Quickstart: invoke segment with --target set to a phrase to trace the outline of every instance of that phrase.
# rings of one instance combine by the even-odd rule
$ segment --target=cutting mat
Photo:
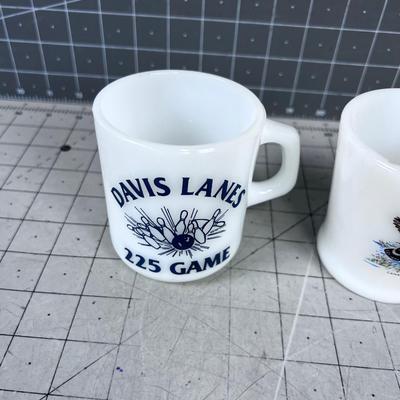
[[[276,115],[339,118],[343,106],[353,97],[366,91],[400,86],[400,3],[396,0],[363,1],[355,0],[151,0],[1,0],[0,5],[0,95],[47,99],[91,101],[105,85],[119,78],[133,73],[157,69],[184,69],[204,71],[232,79],[246,86],[256,94],[270,112]]]
[[[147,279],[128,269],[116,256],[110,243],[96,143],[89,106],[68,104],[11,102],[0,101],[0,361],[0,399],[113,399],[117,400],[198,399],[275,399],[399,399],[398,369],[400,365],[400,307],[368,301],[344,290],[321,266],[315,251],[315,234],[325,212],[335,150],[337,122],[286,119],[300,130],[302,143],[302,163],[296,187],[288,196],[248,209],[242,246],[229,267],[205,280],[187,284],[165,284]],[[280,167],[278,148],[270,146],[260,150],[255,173],[257,180],[271,175]]]

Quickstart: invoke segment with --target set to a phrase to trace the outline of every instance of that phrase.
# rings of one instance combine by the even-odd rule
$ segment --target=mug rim
[[[345,127],[350,131],[352,135],[348,135],[348,139],[365,152],[375,161],[388,170],[400,171],[400,165],[391,161],[386,157],[372,147],[367,145],[360,137],[353,125],[352,118],[357,107],[359,107],[359,103],[363,101],[367,98],[374,98],[378,94],[392,92],[397,92],[400,100],[400,88],[384,88],[382,89],[378,89],[365,92],[353,98],[344,107],[340,120],[340,131]]]
[[[182,151],[193,150],[205,150],[228,144],[233,144],[241,142],[249,137],[254,136],[257,132],[256,126],[260,124],[267,117],[265,109],[263,105],[255,94],[244,86],[232,80],[216,75],[204,72],[189,70],[162,69],[156,70],[140,72],[125,76],[114,81],[105,86],[96,96],[93,102],[92,108],[92,112],[96,123],[101,124],[103,128],[111,131],[121,139],[130,143],[150,147],[156,147],[167,148],[170,150],[178,150]],[[152,141],[129,137],[127,133],[117,127],[106,118],[101,108],[102,99],[106,96],[111,87],[119,85],[128,80],[137,79],[146,75],[191,75],[200,75],[209,79],[213,79],[221,81],[225,84],[234,86],[251,99],[257,109],[256,114],[253,120],[246,129],[243,130],[236,136],[227,140],[191,145],[171,144]]]

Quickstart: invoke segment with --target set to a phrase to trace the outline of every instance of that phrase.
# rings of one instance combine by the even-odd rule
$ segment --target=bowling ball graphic
[[[181,234],[175,236],[171,244],[178,250],[186,250],[190,249],[193,245],[195,241],[194,237],[192,235],[186,234]]]
[[[400,248],[386,248],[388,249],[384,249],[385,254],[390,258],[397,261],[400,261]]]
[[[169,255],[173,257],[177,255],[185,255],[192,257],[193,253],[197,251],[203,251],[209,248],[208,242],[220,237],[225,230],[225,222],[223,218],[228,210],[223,212],[219,208],[215,210],[211,214],[207,213],[200,215],[199,210],[194,208],[191,210],[181,210],[173,213],[164,206],[159,215],[151,216],[144,210],[138,210],[139,215],[135,217],[124,214],[127,221],[127,228],[140,240],[138,243],[144,246],[149,246],[159,251],[158,255]]]

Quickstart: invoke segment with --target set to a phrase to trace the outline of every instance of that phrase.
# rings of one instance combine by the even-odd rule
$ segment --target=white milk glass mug
[[[346,287],[358,294],[377,301],[399,303],[400,299],[400,89],[383,89],[365,93],[351,100],[346,106],[341,117],[337,150],[330,199],[326,218],[319,231],[317,244],[320,257],[324,265],[335,278]]]
[[[146,276],[163,281],[176,282],[189,281],[205,277],[219,270],[231,260],[239,247],[246,207],[286,194],[294,185],[297,177],[299,160],[299,137],[294,128],[267,119],[264,108],[255,95],[244,87],[230,80],[201,72],[164,70],[140,73],[122,78],[105,87],[95,98],[93,109],[112,243],[119,256],[129,267]],[[252,182],[253,170],[259,145],[271,142],[281,144],[283,157],[282,166],[275,176],[263,182]]]

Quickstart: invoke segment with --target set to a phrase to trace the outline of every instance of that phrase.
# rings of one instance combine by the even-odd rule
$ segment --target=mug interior
[[[384,89],[368,92],[356,98],[349,103],[350,122],[354,133],[365,145],[379,154],[388,161],[395,164],[400,164],[400,89]]]
[[[93,107],[95,118],[100,118],[119,131],[128,139],[146,141],[172,145],[198,145],[226,141],[244,134],[255,122],[259,114],[264,111],[256,96],[252,92],[240,85],[227,79],[208,74],[191,71],[177,71],[165,70],[140,73],[120,79],[105,87],[96,98]]]

